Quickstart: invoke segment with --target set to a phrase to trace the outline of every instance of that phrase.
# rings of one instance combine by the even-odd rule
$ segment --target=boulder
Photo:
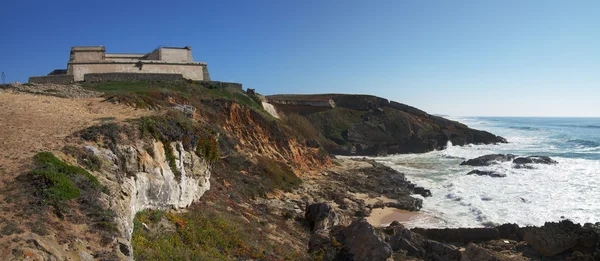
[[[389,244],[383,241],[382,239],[375,230],[365,219],[356,221],[351,224],[337,233],[336,239],[342,246],[343,255],[348,259],[344,260],[365,261],[381,261],[388,260],[392,254],[392,250]]]
[[[487,171],[477,170],[473,170],[466,174],[469,175],[477,175],[481,176],[498,177],[506,177],[506,175],[501,173],[498,173],[494,171]]]
[[[558,164],[558,162],[554,160],[547,156],[530,156],[526,157],[519,157],[513,160],[513,163],[518,165],[523,164]]]
[[[487,241],[501,238],[500,237],[500,232],[495,228],[451,228],[435,229],[413,228],[411,231],[419,234],[423,236],[428,239],[445,242],[460,242],[465,243],[472,242]]]
[[[558,223],[550,222],[545,223],[545,225],[541,227],[530,227],[522,228],[523,234],[523,239],[537,251],[544,256],[553,256],[576,247],[580,241],[583,230],[581,226],[568,220],[564,220]]]
[[[459,165],[481,166],[487,166],[503,162],[510,161],[516,158],[516,156],[512,154],[490,154],[482,156],[476,158],[467,160],[468,161],[464,161]]]
[[[305,219],[308,223],[311,232],[322,230],[326,230],[334,226],[339,225],[343,223],[343,217],[337,214],[333,208],[329,204],[325,203],[317,203],[313,204],[307,205],[305,212]]]

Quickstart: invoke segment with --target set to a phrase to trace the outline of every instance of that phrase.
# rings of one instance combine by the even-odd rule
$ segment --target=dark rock
[[[482,247],[472,243],[470,243],[463,252],[461,261],[504,261],[525,260],[529,260],[525,258],[512,258]]]
[[[585,251],[593,251],[598,241],[598,237],[596,233],[589,229],[583,227],[568,220],[564,220],[558,223],[548,222],[542,227],[528,227],[522,228],[523,234],[523,239],[537,251],[544,256],[553,256],[574,248],[577,247]]]
[[[489,171],[473,170],[468,173],[468,175],[473,175],[473,174],[481,176],[499,177],[506,177],[506,175],[501,173],[498,173],[494,171]]]
[[[394,235],[389,238],[390,245],[394,251],[405,251],[407,255],[423,258],[430,260],[460,260],[461,256],[460,251],[456,247],[431,240],[426,239],[421,234],[414,233],[400,225],[395,227],[394,228]]]
[[[305,219],[308,223],[309,227],[312,232],[322,230],[326,230],[332,227],[343,223],[343,218],[335,212],[335,211],[329,204],[325,203],[317,203],[313,204],[307,205],[305,212]]]
[[[490,165],[499,163],[513,160],[517,156],[510,154],[489,154],[465,161],[464,161],[459,165],[481,166],[488,166]]]
[[[535,169],[535,167],[530,165],[522,164],[513,164],[513,168],[518,169]]]
[[[392,251],[390,245],[382,240],[372,226],[365,220],[354,221],[350,226],[341,230],[336,236],[336,240],[342,244],[343,250],[351,260],[358,261],[384,261],[391,257]]]
[[[496,227],[498,230],[500,234],[500,238],[505,239],[520,241],[522,240],[522,235],[520,231],[520,227],[516,224],[514,224],[506,223]]]
[[[461,253],[457,247],[448,244],[444,244],[436,241],[431,240],[427,240],[425,248],[426,249],[428,258],[432,260],[440,261],[461,260]]]
[[[429,239],[437,241],[446,242],[461,242],[465,243],[472,242],[487,241],[501,238],[500,237],[500,232],[495,228],[455,228],[433,229],[413,228],[411,231],[419,234]]]
[[[424,197],[428,197],[432,196],[431,191],[428,189],[424,189],[426,188],[416,186],[415,188],[414,186],[413,192],[414,194],[418,194]]]
[[[520,157],[513,160],[514,165],[515,164],[558,164],[558,162],[554,160],[547,156],[530,156],[526,157]]]

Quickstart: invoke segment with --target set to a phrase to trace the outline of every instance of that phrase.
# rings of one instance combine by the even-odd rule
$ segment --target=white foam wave
[[[485,154],[499,152],[492,147],[487,146],[451,146],[446,150],[420,154],[398,155],[375,159],[406,174],[411,181],[431,189],[433,196],[425,199],[423,211],[434,218],[413,219],[408,226],[443,227],[481,226],[485,223],[516,223],[522,225],[541,225],[547,221],[556,221],[566,217],[579,223],[600,221],[600,199],[598,192],[600,188],[600,161],[557,157],[558,165],[536,165],[534,169],[515,169],[511,162],[477,168],[506,174],[507,178],[496,178],[465,174],[476,168],[467,166],[459,166],[462,158],[471,158]],[[439,157],[444,155],[449,157]]]

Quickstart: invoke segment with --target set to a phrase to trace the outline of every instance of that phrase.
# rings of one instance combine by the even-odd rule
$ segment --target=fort
[[[30,83],[44,83],[67,84],[75,82],[137,81],[144,80],[181,80],[186,79],[196,81],[211,81],[206,62],[193,62],[191,47],[159,47],[149,53],[143,54],[107,54],[104,46],[75,46],[71,48],[67,69],[58,69],[51,72],[46,76],[36,76],[28,78]]]

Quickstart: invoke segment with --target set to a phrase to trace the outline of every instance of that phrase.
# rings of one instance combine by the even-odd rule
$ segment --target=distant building
[[[192,56],[191,47],[187,46],[182,48],[174,47],[160,47],[149,53],[143,54],[114,54],[106,53],[105,46],[76,46],[71,48],[70,58],[66,69],[58,69],[53,71],[46,76],[30,77],[30,83],[60,83],[77,82],[87,80],[85,75],[89,75],[90,80],[98,81],[98,80],[141,79],[155,79],[159,80],[181,78],[198,81],[210,81],[207,64],[203,62],[194,62]]]

